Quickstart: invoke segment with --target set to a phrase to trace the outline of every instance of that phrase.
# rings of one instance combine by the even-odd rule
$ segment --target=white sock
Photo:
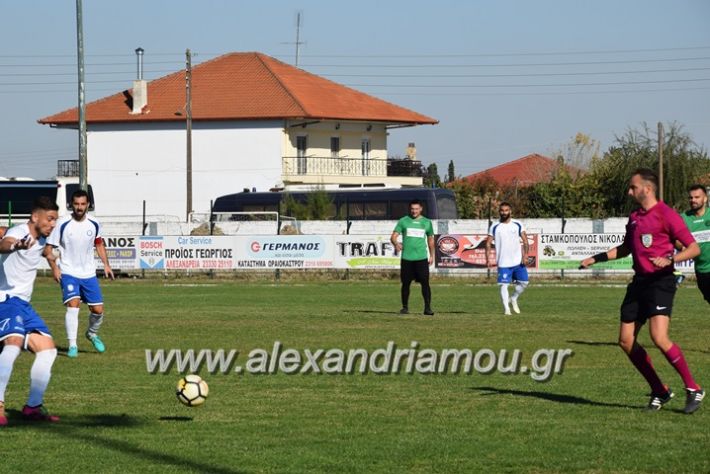
[[[57,349],[48,349],[36,353],[34,362],[31,368],[30,375],[30,391],[27,403],[28,406],[33,407],[40,406],[43,402],[43,396],[51,377],[51,369],[57,354]]]
[[[514,293],[511,299],[517,301],[518,297],[523,293],[525,289],[528,284],[528,282],[517,282],[515,286]]]
[[[92,312],[90,315],[88,331],[91,335],[96,335],[103,321],[104,314],[97,314]]]
[[[500,284],[500,291],[501,299],[506,313],[510,311],[509,306],[509,297],[508,284]]]
[[[69,346],[77,346],[77,339],[79,320],[79,316],[80,308],[67,307],[65,317],[65,325]]]
[[[0,401],[4,401],[6,388],[8,384],[13,368],[14,362],[19,355],[21,351],[20,347],[6,344],[0,354]]]

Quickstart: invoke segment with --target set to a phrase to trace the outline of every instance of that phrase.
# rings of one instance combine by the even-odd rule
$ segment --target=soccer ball
[[[202,405],[205,401],[208,395],[209,389],[207,384],[199,375],[191,374],[180,379],[177,385],[176,392],[177,399],[184,405],[192,407]]]

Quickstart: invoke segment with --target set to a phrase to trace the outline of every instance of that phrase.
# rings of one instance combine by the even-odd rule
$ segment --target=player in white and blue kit
[[[2,347],[0,354],[0,427],[9,424],[5,412],[5,392],[10,379],[15,361],[23,347],[35,353],[35,358],[30,373],[30,391],[28,401],[21,411],[23,418],[32,421],[42,421],[57,422],[60,418],[48,414],[43,405],[43,397],[51,377],[51,371],[57,352],[49,330],[40,315],[35,312],[30,302],[37,270],[43,255],[45,240],[56,224],[58,207],[54,201],[46,197],[41,197],[34,202],[29,222],[8,229],[0,242],[0,343]]]
[[[529,247],[525,229],[520,221],[511,218],[512,209],[509,203],[503,201],[499,207],[500,221],[491,225],[486,242],[486,265],[491,266],[489,256],[492,243],[495,242],[496,262],[498,269],[498,282],[505,315],[510,315],[510,305],[514,312],[519,314],[518,298],[523,292],[528,284],[528,273],[525,265]],[[515,283],[513,296],[509,296],[509,288],[510,283]]]
[[[72,194],[72,213],[60,219],[47,241],[45,256],[49,256],[59,250],[59,264],[48,258],[55,280],[61,284],[64,303],[66,307],[65,324],[69,346],[67,357],[74,358],[78,356],[77,338],[79,321],[80,304],[83,300],[90,309],[89,325],[85,335],[99,353],[105,352],[105,346],[98,334],[104,315],[103,297],[96,273],[96,264],[94,256],[94,249],[103,263],[105,275],[113,280],[114,276],[107,257],[99,223],[95,218],[88,216],[89,198],[87,191],[79,190]]]

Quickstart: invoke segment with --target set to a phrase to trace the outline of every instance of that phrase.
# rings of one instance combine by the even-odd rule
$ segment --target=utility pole
[[[82,5],[82,0],[76,0],[77,41],[78,85],[78,105],[79,115],[78,119],[79,141],[79,181],[80,189],[85,191],[88,189],[87,154],[86,108],[85,99],[84,57],[83,34]]]
[[[296,36],[296,40],[295,45],[296,47],[295,66],[298,67],[299,60],[300,44],[301,46],[300,38],[301,18],[301,14],[302,14],[299,10],[297,13]]]
[[[663,153],[664,133],[663,124],[660,122],[658,122],[658,144],[659,166],[659,196],[660,200],[664,200],[664,172]]]
[[[186,139],[186,222],[189,222],[190,216],[193,210],[192,195],[192,123],[191,100],[191,52],[189,48],[186,51]]]

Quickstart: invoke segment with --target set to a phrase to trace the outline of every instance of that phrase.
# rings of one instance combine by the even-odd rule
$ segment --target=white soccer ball
[[[180,379],[177,385],[176,394],[178,400],[185,405],[191,407],[202,405],[205,401],[208,395],[209,389],[207,383],[199,376],[195,374],[190,374]]]

